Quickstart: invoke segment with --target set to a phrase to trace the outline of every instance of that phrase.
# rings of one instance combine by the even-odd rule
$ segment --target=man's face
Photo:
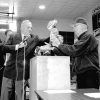
[[[23,24],[21,30],[24,35],[29,36],[32,32],[32,23],[30,22],[25,22],[27,23]]]
[[[82,28],[80,23],[76,23],[73,28],[75,32],[75,33],[79,33],[79,32],[81,29]]]
[[[77,37],[82,34],[86,29],[87,31],[87,25],[79,23],[75,23],[77,24],[73,25],[73,29],[75,33],[75,34]]]

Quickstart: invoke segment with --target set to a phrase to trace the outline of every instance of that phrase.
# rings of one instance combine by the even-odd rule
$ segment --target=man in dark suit
[[[28,20],[26,20],[22,22],[21,27],[21,34],[16,34],[11,36],[8,41],[10,44],[11,45],[15,45],[21,43],[19,42],[24,42],[28,45],[24,48],[20,49],[15,53],[11,53],[10,56],[9,60],[8,61],[4,71],[4,75],[2,84],[1,100],[8,100],[12,99],[12,97],[13,91],[15,87],[16,99],[17,100],[22,100],[24,96],[23,90],[24,84],[24,80],[28,80],[29,78],[29,70],[30,58],[34,57],[34,51],[36,47],[36,46],[41,45],[43,45],[45,40],[47,43],[46,39],[39,39],[39,37],[34,35],[34,33],[32,36],[32,23]]]
[[[1,40],[0,43],[0,97],[1,95],[1,90],[2,80],[4,68],[4,61],[5,63],[4,57],[5,53],[12,53],[16,52],[16,50],[18,49],[18,45],[19,47],[20,48],[24,47],[24,44],[20,44],[20,46],[17,44],[16,46],[14,45],[5,45],[4,42],[3,44]]]
[[[0,53],[0,96],[1,94],[1,89],[2,81],[3,73],[5,65],[4,66],[5,58],[5,54],[4,53]],[[5,33],[6,38],[5,43],[6,41],[9,37],[9,35],[8,34],[12,31],[10,30],[6,30]],[[2,43],[1,39],[0,38],[0,43]],[[2,50],[2,52],[3,52],[3,51]]]

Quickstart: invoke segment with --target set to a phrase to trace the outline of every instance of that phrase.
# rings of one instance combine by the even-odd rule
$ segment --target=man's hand
[[[27,45],[27,43],[25,42],[21,42],[21,43],[16,45],[16,50],[18,50],[20,48],[26,47]]]
[[[57,47],[61,44],[58,38],[55,38],[54,42],[53,40],[52,42],[52,46],[56,46]]]
[[[27,46],[27,42],[21,42],[18,47],[18,48],[22,48]]]
[[[58,35],[51,34],[50,37],[50,41],[52,45],[52,46],[56,46],[57,47],[61,44],[63,43],[63,37],[64,36]]]
[[[40,47],[40,50],[43,51],[47,51],[52,50],[51,44],[45,43],[46,45]]]

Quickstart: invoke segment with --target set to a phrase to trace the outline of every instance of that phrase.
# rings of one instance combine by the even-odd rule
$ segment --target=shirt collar
[[[23,41],[25,35],[23,34],[21,34],[22,38]]]

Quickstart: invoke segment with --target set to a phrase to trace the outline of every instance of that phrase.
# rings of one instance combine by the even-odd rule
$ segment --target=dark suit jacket
[[[10,57],[7,63],[7,67],[6,65],[4,72],[4,77],[5,77],[16,80],[22,80],[23,78],[24,76],[26,80],[27,79],[29,78],[29,70],[30,64],[29,66],[30,62],[30,58],[34,57],[34,53],[35,47],[39,45],[43,45],[45,43],[43,42],[47,40],[45,39],[39,39],[39,37],[37,36],[32,35],[27,41],[27,47],[26,45],[25,50],[24,49],[24,48],[19,49],[16,53],[11,53]],[[9,41],[8,42],[9,44],[14,45],[20,43],[22,40],[21,34],[17,34],[14,36],[10,37]],[[25,51],[25,61],[26,59],[25,63],[25,67],[24,65],[23,60],[24,62],[24,51]],[[24,75],[23,73],[23,69],[25,72],[25,76],[22,75]],[[25,68],[25,71],[24,69]]]
[[[4,56],[2,52],[2,47],[0,47],[0,74],[1,72],[2,71],[4,64]],[[1,38],[0,40],[0,44],[2,44]],[[0,75],[0,76],[1,76],[2,75]]]
[[[78,41],[76,43],[72,45],[64,44],[59,45],[58,48],[64,55],[65,53],[65,56],[70,56],[74,58],[75,58],[74,64],[73,67],[75,68],[73,68],[77,74],[83,73],[89,70],[99,70],[99,64],[98,49],[98,43],[96,39],[93,34],[90,34],[86,32],[85,32],[78,37]],[[56,53],[56,47],[53,51]],[[58,53],[57,55],[59,55]]]
[[[4,59],[5,53],[10,53],[15,52],[15,46],[13,45],[9,46],[11,45],[5,45],[2,43],[0,43],[0,77],[2,77],[2,75],[4,68],[4,64],[5,60]]]

